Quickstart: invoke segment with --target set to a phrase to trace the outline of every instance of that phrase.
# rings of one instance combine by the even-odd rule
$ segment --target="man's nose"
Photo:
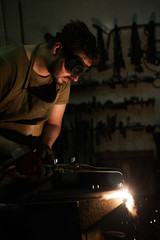
[[[71,75],[72,80],[75,82],[77,82],[79,77],[80,76]]]

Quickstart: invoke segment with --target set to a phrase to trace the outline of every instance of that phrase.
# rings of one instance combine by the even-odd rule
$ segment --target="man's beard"
[[[56,61],[54,60],[49,64],[47,68],[49,73],[51,74],[53,81],[57,82],[56,81],[56,75],[57,77],[62,67],[63,60],[62,59],[60,60],[59,58],[59,61]]]
[[[49,73],[53,76],[57,75],[57,72],[59,68],[58,64],[59,66],[59,64],[54,61],[53,61],[49,64],[48,69]]]

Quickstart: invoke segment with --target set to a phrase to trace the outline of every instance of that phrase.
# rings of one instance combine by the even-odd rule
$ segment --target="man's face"
[[[70,81],[77,82],[79,78],[79,76],[74,74],[70,71],[67,68],[65,63],[66,60],[64,56],[60,53],[59,52],[59,56],[60,57],[56,56],[56,62],[55,60],[51,63],[49,67],[51,75],[52,75],[56,82],[56,83],[61,84],[65,84],[65,83]],[[89,58],[87,58],[85,54],[80,52],[75,54],[77,56],[83,61],[87,68],[91,66],[91,62]]]

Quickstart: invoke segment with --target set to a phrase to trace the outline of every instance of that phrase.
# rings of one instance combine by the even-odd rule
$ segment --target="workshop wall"
[[[72,85],[70,101],[65,114],[63,124],[63,130],[56,144],[57,155],[64,161],[68,161],[70,156],[76,156],[79,162],[101,165],[102,155],[106,157],[106,166],[107,164],[107,154],[114,153],[130,152],[130,156],[135,152],[144,152],[143,157],[147,151],[152,151],[151,159],[158,160],[156,164],[160,165],[159,155],[160,109],[160,90],[159,86],[160,63],[160,29],[159,25],[160,21],[160,0],[154,0],[153,1],[137,0],[133,1],[129,0],[102,0],[98,1],[94,0],[70,0],[66,1],[58,0],[53,1],[49,0],[40,1],[36,0],[1,0],[2,18],[0,29],[1,36],[1,44],[23,43],[27,44],[40,42],[44,40],[44,34],[48,32],[54,35],[56,31],[60,31],[63,25],[72,19],[76,19],[83,20],[96,36],[102,55],[102,65],[88,73],[80,79],[78,83]],[[150,46],[148,40],[149,33],[145,26],[151,22],[155,24],[155,49],[158,62],[150,62],[146,60],[148,47]],[[137,30],[133,32],[138,34],[139,42],[143,55],[137,59],[138,65],[131,63],[131,56],[133,48],[131,44],[132,25],[134,21],[137,25]],[[116,67],[116,60],[119,55],[115,54],[120,52],[120,69]],[[115,40],[117,40],[119,48],[115,52]],[[119,31],[117,33],[114,25],[117,25]]]

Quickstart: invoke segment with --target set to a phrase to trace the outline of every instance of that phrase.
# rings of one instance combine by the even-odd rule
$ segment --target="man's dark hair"
[[[54,40],[55,43],[55,40],[61,42],[63,47],[64,53],[72,53],[80,51],[85,53],[87,57],[91,59],[92,64],[96,64],[97,62],[97,58],[98,50],[96,44],[96,39],[95,37],[90,31],[84,22],[80,21],[72,21],[65,25],[64,26],[61,32],[57,32],[55,37]]]

